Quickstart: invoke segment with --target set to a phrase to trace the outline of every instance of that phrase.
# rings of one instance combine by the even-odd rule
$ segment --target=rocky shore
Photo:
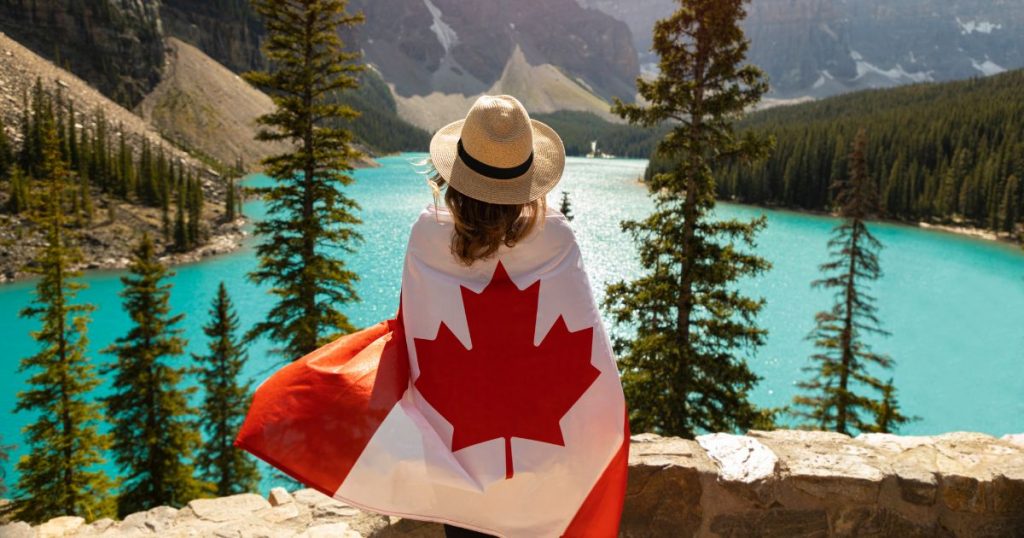
[[[207,242],[187,252],[181,253],[173,252],[160,236],[159,228],[145,224],[133,216],[124,219],[122,223],[100,225],[76,232],[78,237],[76,244],[83,255],[83,261],[77,268],[82,270],[103,269],[122,269],[129,265],[132,250],[145,230],[149,232],[159,251],[164,251],[159,260],[168,266],[195,262],[207,257],[231,252],[240,248],[247,234],[244,228],[245,218],[210,226]],[[32,264],[37,252],[46,245],[45,235],[38,226],[24,222],[12,223],[10,216],[0,215],[0,284],[16,281],[32,275],[26,269]]]
[[[836,433],[796,431],[752,432],[747,435],[711,434],[692,441],[646,434],[634,436],[630,456],[630,473],[620,537],[703,536],[740,537],[855,537],[1015,537],[1024,536],[1024,434],[996,437],[972,433],[954,433],[931,437],[867,434],[852,438]],[[403,537],[442,538],[440,525],[366,513],[308,488],[290,493],[276,487],[267,498],[254,494],[192,501],[182,508],[158,507],[117,521],[105,519],[89,523],[78,517],[56,518],[36,527],[20,521],[0,526],[0,538],[46,538],[68,536],[140,537],[147,536],[178,537]]]

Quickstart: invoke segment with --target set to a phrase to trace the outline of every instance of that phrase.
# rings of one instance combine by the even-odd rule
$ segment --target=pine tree
[[[228,177],[227,189],[225,203],[225,220],[228,222],[233,222],[236,218],[236,208],[237,204],[236,197],[236,188],[235,177]]]
[[[190,242],[192,246],[202,244],[205,240],[205,231],[202,225],[202,217],[204,206],[204,197],[200,180],[191,175],[188,180],[187,201],[186,205],[188,212],[188,233]]]
[[[184,182],[182,182],[177,190],[176,213],[174,227],[174,243],[175,249],[179,252],[187,252],[191,247],[191,243],[189,233],[189,227],[187,226],[185,214],[185,202],[186,192],[184,188]]]
[[[87,173],[80,173],[80,197],[82,201],[82,210],[83,214],[80,218],[79,226],[91,224],[94,217],[94,204],[92,198],[91,188],[88,175]]]
[[[249,404],[251,385],[238,380],[247,359],[243,344],[235,337],[240,325],[225,286],[222,281],[210,312],[210,323],[203,328],[209,340],[209,354],[192,356],[200,366],[198,370],[200,383],[207,388],[202,406],[200,423],[207,438],[197,457],[197,465],[203,479],[214,485],[218,496],[226,496],[255,490],[260,478],[255,462],[243,452],[232,445],[244,419]]]
[[[796,414],[810,421],[811,426],[843,433],[875,431],[874,414],[881,408],[896,409],[895,400],[888,402],[872,399],[870,392],[886,393],[886,384],[872,375],[872,368],[892,369],[893,361],[887,356],[875,353],[864,340],[867,335],[889,335],[881,327],[873,297],[866,293],[865,287],[882,276],[877,253],[882,246],[866,226],[866,219],[877,214],[879,200],[875,185],[869,174],[865,155],[866,135],[863,128],[855,138],[849,158],[848,178],[835,182],[836,202],[843,222],[834,229],[829,245],[831,259],[819,267],[825,277],[814,282],[813,287],[834,290],[835,305],[829,310],[816,314],[816,328],[810,335],[819,351],[811,357],[812,365],[803,369],[812,379],[797,384],[807,394],[795,396]],[[885,423],[889,427],[895,427],[909,420],[893,411]],[[894,398],[894,390],[888,390],[889,397]]]
[[[13,448],[12,446],[3,444],[3,437],[0,435],[0,496],[6,495],[8,490],[6,482],[6,465],[9,460],[9,451]],[[0,515],[5,515],[9,508],[5,507],[0,507]]]
[[[571,203],[569,197],[569,193],[563,190],[561,194],[562,194],[560,206],[560,211],[565,218],[570,222],[574,220],[574,215],[572,214]]]
[[[723,162],[757,159],[766,155],[772,141],[749,136],[738,138],[733,129],[733,120],[759,101],[768,88],[760,69],[744,65],[748,44],[738,23],[745,17],[744,0],[679,0],[679,8],[672,16],[655,24],[654,49],[660,57],[660,74],[653,80],[638,79],[637,86],[647,105],[615,103],[614,110],[633,124],[649,127],[673,121],[670,133],[658,144],[658,155],[679,164],[667,172],[652,176],[647,184],[655,203],[655,212],[645,220],[624,222],[622,227],[636,239],[646,274],[637,280],[610,285],[606,305],[617,324],[637,329],[633,339],[615,338],[615,348],[619,355],[633,430],[691,437],[701,431],[724,431],[764,424],[768,416],[749,401],[749,392],[759,379],[749,368],[743,354],[754,352],[764,341],[766,332],[754,323],[764,301],[745,297],[734,289],[736,280],[761,274],[771,266],[767,261],[738,247],[754,247],[756,235],[765,225],[764,217],[748,222],[713,218],[716,183],[710,168]]]
[[[9,188],[7,204],[7,210],[13,214],[20,214],[27,211],[31,208],[31,198],[29,181],[18,164],[13,164],[10,169]]]
[[[273,71],[248,73],[245,79],[271,94],[277,110],[259,119],[264,128],[257,139],[268,141],[291,141],[296,145],[293,152],[270,157],[263,161],[267,174],[275,180],[274,186],[252,189],[267,201],[268,216],[256,224],[255,231],[263,240],[256,248],[260,266],[248,276],[256,283],[272,285],[278,300],[266,318],[251,329],[249,336],[267,335],[281,346],[280,351],[289,359],[301,357],[340,334],[354,330],[339,306],[358,300],[354,284],[358,278],[331,250],[339,248],[350,254],[360,237],[353,227],[361,222],[354,213],[359,205],[338,189],[353,182],[351,161],[358,156],[351,133],[337,125],[358,115],[351,107],[335,103],[334,95],[357,87],[358,53],[345,51],[337,31],[350,28],[363,21],[362,15],[348,15],[346,0],[253,0],[254,10],[261,16],[268,33],[263,49]]]
[[[68,147],[68,161],[71,168],[76,171],[80,171],[81,164],[77,133],[77,117],[74,106],[73,100],[68,99],[68,122],[66,139]]]
[[[900,426],[919,419],[916,417],[908,417],[903,415],[900,410],[897,402],[896,391],[892,377],[882,386],[882,398],[873,411],[875,420],[874,426],[870,431],[877,433],[892,433],[898,430]]]
[[[48,242],[31,271],[41,276],[37,283],[34,305],[21,310],[21,317],[38,318],[43,326],[31,335],[43,348],[35,355],[22,359],[19,372],[31,372],[28,382],[31,388],[19,393],[15,411],[36,413],[36,420],[24,429],[28,452],[16,465],[20,474],[18,488],[22,495],[15,503],[14,511],[19,519],[39,523],[55,517],[76,515],[90,520],[111,514],[112,506],[108,499],[112,483],[103,471],[94,468],[101,463],[109,439],[98,431],[102,415],[100,404],[88,400],[88,395],[100,382],[86,354],[88,316],[95,308],[90,305],[73,304],[74,298],[85,285],[71,280],[81,275],[72,268],[81,258],[77,250],[65,242],[62,200],[64,177],[55,126],[52,122],[44,126],[42,155],[57,162],[44,162],[41,168],[51,174],[46,221],[49,229]]]
[[[188,404],[188,395],[195,390],[180,387],[186,369],[173,366],[172,360],[182,354],[186,343],[176,326],[184,315],[171,315],[169,301],[171,285],[163,281],[174,275],[156,260],[153,243],[146,234],[135,250],[129,276],[122,277],[124,307],[134,324],[129,331],[104,351],[118,357],[109,369],[113,376],[111,393],[105,400],[112,427],[112,452],[124,478],[118,499],[118,512],[120,516],[162,505],[178,507],[204,493],[207,489],[194,477],[193,456],[201,437],[192,422],[194,411]]]
[[[0,120],[0,177],[5,177],[7,174],[9,169],[15,162],[13,146],[6,132],[6,128],[1,118]]]
[[[997,212],[998,230],[1011,234],[1015,231],[1018,221],[1022,218],[1019,212],[1021,206],[1020,199],[1021,193],[1019,178],[1015,175],[1011,175],[1006,181],[1002,198]]]

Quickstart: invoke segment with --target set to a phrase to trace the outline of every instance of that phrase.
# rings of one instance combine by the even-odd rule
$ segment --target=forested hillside
[[[1024,71],[1015,71],[990,78],[862,92],[796,106],[773,109],[753,114],[742,123],[742,129],[752,129],[774,135],[778,145],[768,160],[752,166],[735,163],[718,173],[718,195],[738,201],[812,210],[829,210],[832,203],[831,182],[845,175],[850,143],[859,128],[868,130],[867,158],[869,170],[881,195],[883,211],[888,218],[973,225],[1001,232],[1012,232],[1024,213],[1024,193],[1020,181],[1024,174]],[[666,168],[666,162],[654,161],[647,175]]]
[[[378,152],[389,153],[403,151],[425,151],[429,148],[430,133],[404,121],[397,115],[397,105],[388,87],[377,72],[373,68],[365,70],[359,77],[360,83],[358,88],[341,94],[341,101],[359,111],[360,115],[345,127],[351,129],[356,138]]]
[[[643,129],[625,124],[612,123],[589,112],[567,111],[560,111],[555,113],[531,115],[534,119],[544,122],[553,128],[562,137],[568,156],[583,156],[591,151],[591,143],[596,140],[599,151],[619,157],[634,158],[648,158],[659,140],[667,132],[667,128],[655,129]]]

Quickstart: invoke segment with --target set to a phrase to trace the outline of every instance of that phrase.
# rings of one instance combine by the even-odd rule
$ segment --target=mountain
[[[790,0],[752,0],[744,27],[751,42],[750,61],[765,69],[772,85],[772,99],[789,99],[809,96],[817,98],[860,89],[890,87],[914,82],[947,81],[989,75],[1024,66],[1024,3],[1016,0]],[[649,54],[651,30],[655,21],[671,13],[676,3],[671,0],[579,0],[582,5],[601,10],[629,24],[646,71],[653,69],[655,59]]]
[[[249,167],[272,154],[286,151],[289,146],[282,142],[273,143],[254,140],[257,129],[256,119],[275,110],[271,98],[245,82],[237,75],[215,61],[196,48],[175,38],[168,38],[167,62],[161,81],[135,109],[139,115],[181,146],[201,150],[221,163],[233,164],[240,159]]]
[[[192,168],[206,168],[203,164],[162,136],[158,130],[141,118],[104,95],[85,81],[49,61],[7,36],[0,34],[0,118],[10,137],[19,142],[22,135],[18,128],[21,122],[24,107],[22,97],[31,94],[33,86],[39,81],[45,90],[51,91],[58,87],[66,98],[73,101],[82,122],[88,124],[94,121],[95,113],[102,112],[108,122],[126,133],[129,144],[138,145],[143,140],[156,147],[165,147],[169,158],[182,161]]]
[[[574,0],[477,0],[470,2],[455,0],[354,0],[351,8],[365,12],[367,23],[356,30],[356,38],[368,61],[378,68],[400,102],[418,96],[426,99],[411,101],[417,107],[436,102],[443,108],[452,96],[473,96],[486,92],[518,90],[532,112],[577,109],[608,113],[606,101],[615,96],[632,101],[639,65],[628,26],[598,11],[583,8]],[[419,125],[430,128],[457,118],[445,109],[438,119],[411,118]]]
[[[262,23],[251,7],[250,0],[161,0],[159,9],[164,33],[193,45],[227,68],[237,73],[266,67],[260,48],[260,41],[264,34]]]
[[[368,62],[373,63],[400,96],[426,95],[432,92],[472,94],[484,91],[500,80],[519,49],[530,66],[554,65],[569,77],[602,98],[634,95],[634,80],[638,73],[638,63],[628,26],[596,10],[584,9],[574,0],[477,0],[470,2],[459,0],[353,0],[351,8],[365,12],[367,23],[357,28],[357,40],[364,51]]]
[[[103,93],[120,104],[131,107],[138,103],[159,81],[164,58],[164,48],[161,21],[155,0],[120,1],[116,0],[0,0],[0,30],[25,46],[94,85]]]
[[[343,37],[350,46],[363,51],[365,60],[390,87],[399,117],[429,131],[461,117],[475,98],[482,93],[516,93],[533,113],[567,110],[589,111],[610,119],[608,100],[616,96],[632,102],[639,63],[628,26],[599,11],[583,8],[574,0],[473,0],[353,0],[349,7],[352,12],[363,11],[367,22]],[[234,71],[260,66],[257,44],[262,31],[246,0],[164,0],[160,8],[167,32],[198,47]]]
[[[140,232],[147,231],[171,261],[185,261],[235,248],[242,234],[238,224],[224,220],[225,182],[204,163],[161,136],[159,131],[140,117],[105,96],[87,82],[46,60],[7,36],[0,34],[0,117],[6,140],[12,142],[19,161],[23,158],[25,96],[34,101],[41,94],[34,89],[38,81],[41,93],[56,102],[55,111],[64,136],[75,132],[78,145],[78,171],[73,163],[71,144],[62,145],[68,152],[65,165],[72,173],[67,196],[76,208],[93,207],[91,220],[76,222],[76,232],[86,265],[90,267],[124,267]],[[118,179],[135,186],[164,171],[172,162],[178,177],[187,174],[195,176],[206,200],[202,210],[202,221],[210,240],[190,252],[172,254],[170,241],[165,234],[161,209],[144,203],[136,197],[114,193],[110,184]],[[8,204],[14,184],[6,161],[0,170],[0,282],[21,276],[25,267],[34,257],[36,249],[45,244],[45,229],[23,211],[11,211]],[[26,187],[35,201],[48,192],[43,179],[32,179]],[[72,103],[75,111],[75,121],[68,121],[67,103]],[[69,213],[69,222],[77,219]]]

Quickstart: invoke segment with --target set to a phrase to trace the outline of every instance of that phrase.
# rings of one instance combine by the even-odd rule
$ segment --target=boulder
[[[213,499],[197,499],[189,502],[188,506],[198,519],[209,521],[220,522],[245,518],[258,511],[270,508],[270,503],[260,495],[248,493]]]

